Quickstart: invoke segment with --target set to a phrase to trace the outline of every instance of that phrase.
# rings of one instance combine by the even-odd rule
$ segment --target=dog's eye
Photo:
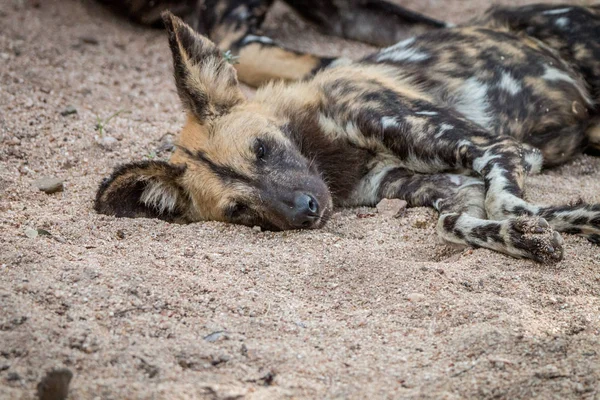
[[[257,139],[254,146],[254,151],[256,155],[257,159],[263,160],[266,156],[266,147],[264,143],[261,140]]]
[[[226,213],[227,217],[231,219],[236,219],[241,217],[248,209],[247,205],[237,202],[238,203],[234,203],[227,208]]]

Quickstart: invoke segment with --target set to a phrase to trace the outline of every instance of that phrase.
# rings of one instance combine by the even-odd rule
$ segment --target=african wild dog
[[[435,30],[405,40],[358,61],[336,60],[312,77],[293,83],[271,83],[259,89],[254,99],[246,100],[239,89],[236,73],[216,46],[169,13],[163,15],[173,55],[176,87],[189,117],[169,162],[153,161],[137,162],[121,166],[99,187],[95,207],[98,212],[123,217],[147,216],[182,222],[216,220],[275,229],[319,228],[330,218],[333,206],[375,205],[381,198],[403,198],[412,206],[431,206],[439,211],[438,233],[445,242],[489,248],[507,254],[551,263],[563,257],[561,232],[578,234],[600,244],[600,205],[576,204],[556,207],[536,206],[523,199],[525,178],[543,167],[564,163],[588,145],[599,146],[595,103],[598,99],[596,62],[600,60],[596,41],[600,34],[600,7],[540,6],[515,9],[492,9],[478,24]]]
[[[163,22],[160,16],[162,11],[169,10],[181,18],[194,30],[208,37],[223,51],[229,51],[240,59],[236,66],[238,77],[242,82],[252,86],[258,86],[274,79],[298,80],[328,65],[335,59],[294,51],[284,47],[262,33],[261,26],[275,0],[98,0],[146,25],[158,25]],[[388,46],[407,36],[407,27],[414,33],[442,27],[446,24],[383,0],[283,0],[301,16],[327,34],[360,41],[380,46]]]

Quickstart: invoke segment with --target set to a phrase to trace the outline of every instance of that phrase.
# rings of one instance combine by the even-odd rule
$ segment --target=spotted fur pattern
[[[581,235],[598,244],[600,236],[600,206],[580,203],[561,206],[539,206],[524,200],[526,175],[539,172],[542,166],[560,165],[585,149],[598,112],[590,78],[573,59],[566,59],[549,41],[510,30],[511,20],[503,14],[502,23],[492,24],[490,16],[502,10],[496,8],[481,25],[473,24],[428,32],[384,49],[358,61],[333,63],[309,78],[293,83],[271,83],[259,89],[253,100],[238,99],[212,113],[224,94],[208,95],[206,90],[236,92],[236,80],[221,78],[234,70],[228,65],[217,67],[215,47],[171,15],[165,16],[175,63],[175,81],[189,116],[168,166],[181,166],[177,176],[160,175],[151,181],[137,163],[120,168],[99,190],[95,208],[102,212],[120,216],[119,189],[137,198],[123,199],[123,205],[151,206],[150,217],[158,212],[178,213],[187,221],[213,219],[277,229],[296,228],[285,211],[295,207],[288,193],[308,193],[320,204],[318,221],[310,227],[320,227],[330,216],[331,206],[374,205],[383,198],[402,198],[411,206],[429,206],[439,210],[438,234],[447,243],[481,247],[546,263],[559,261],[563,256],[561,232]],[[582,8],[577,15],[587,15],[584,24],[600,27],[600,20],[592,9]],[[138,190],[142,182],[160,183],[157,189]],[[212,87],[202,80],[209,76],[222,84]],[[551,7],[537,9],[541,13],[557,10]],[[191,74],[199,77],[197,82],[186,78]],[[168,188],[181,188],[176,196]],[[161,192],[168,197],[160,201]]]
[[[335,58],[299,52],[288,48],[262,33],[261,26],[275,0],[98,0],[135,20],[148,25],[158,25],[162,22],[160,16],[162,12],[168,10],[180,17],[194,30],[206,36],[216,43],[220,51],[229,51],[236,59],[235,65],[240,81],[255,87],[273,80],[299,80],[329,65]],[[326,34],[357,40],[381,46],[392,44],[407,34],[408,29],[416,33],[445,26],[444,23],[383,0],[283,0],[304,18]],[[381,26],[389,27],[382,31]]]

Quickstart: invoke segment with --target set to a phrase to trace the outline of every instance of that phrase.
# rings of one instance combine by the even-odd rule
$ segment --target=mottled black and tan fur
[[[494,9],[478,24],[434,30],[400,42],[359,61],[336,60],[304,81],[272,83],[259,89],[254,99],[246,100],[238,87],[235,70],[221,56],[217,47],[170,14],[164,15],[174,60],[176,85],[189,116],[170,162],[135,163],[120,167],[98,190],[96,210],[118,216],[144,215],[185,222],[212,219],[276,229],[317,228],[327,221],[333,206],[374,205],[383,198],[403,198],[412,206],[432,206],[440,212],[438,233],[445,242],[489,248],[517,257],[552,263],[563,258],[562,239],[558,231],[582,235],[596,243],[600,243],[600,205],[538,206],[523,200],[526,176],[546,166],[561,164],[596,142],[597,95],[591,88],[598,76],[567,51],[552,47],[552,39],[529,36],[523,21],[514,32],[511,15],[522,16],[518,9]],[[598,28],[600,21],[595,8],[562,6],[564,16],[577,13],[579,23]],[[558,14],[558,6],[538,6],[536,12],[546,16]],[[572,46],[587,46],[585,36],[579,40],[573,33]],[[500,23],[492,16],[501,13]]]
[[[178,16],[194,30],[209,38],[222,51],[227,51],[237,58],[236,68],[241,82],[255,87],[275,79],[298,80],[330,64],[334,58],[299,52],[286,48],[262,32],[261,27],[275,0],[98,0],[146,25],[162,25],[161,13],[167,9]],[[384,0],[283,0],[302,17],[326,34],[383,46],[393,44],[406,35],[408,29],[415,33],[445,26],[442,22],[427,17]]]

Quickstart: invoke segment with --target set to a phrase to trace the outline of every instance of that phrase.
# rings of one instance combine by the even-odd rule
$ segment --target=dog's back
[[[578,6],[561,5],[555,6],[539,4],[529,6],[512,8],[500,7],[492,7],[481,19],[477,19],[476,23],[494,28],[507,27],[513,31],[521,33],[539,39],[557,51],[562,58],[578,69],[588,82],[596,99],[600,99],[600,5],[584,7]]]

